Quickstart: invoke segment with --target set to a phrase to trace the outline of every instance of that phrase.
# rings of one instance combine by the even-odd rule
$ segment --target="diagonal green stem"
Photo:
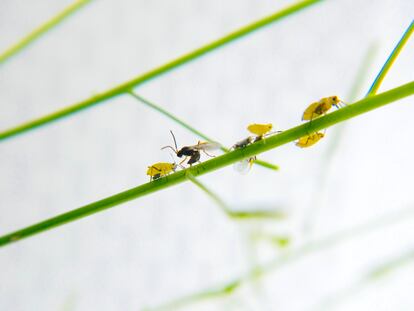
[[[185,297],[176,300],[158,307],[154,308],[145,308],[141,311],[169,311],[174,310],[181,307],[190,305],[190,304],[204,300],[217,298],[232,294],[241,284],[241,282],[234,282],[227,284],[223,287],[214,288]]]
[[[314,308],[311,310],[334,310],[354,295],[358,294],[375,281],[396,272],[400,269],[405,268],[405,266],[412,263],[414,259],[414,251],[412,248],[411,250],[400,256],[377,266],[372,269],[353,284],[347,288],[341,290],[325,298]],[[194,300],[190,300],[189,296],[177,301],[184,301],[185,306],[195,301]],[[202,297],[200,292],[197,297]]]
[[[414,31],[414,20],[413,20],[395,47],[380,71],[370,88],[366,96],[376,94],[382,82],[386,75],[398,56],[411,35]]]
[[[98,104],[117,96],[125,93],[134,87],[140,85],[166,73],[200,57],[230,43],[272,23],[308,7],[323,0],[304,0],[296,3],[270,15],[245,26],[229,34],[177,58],[169,62],[110,89],[105,91],[85,100],[52,113],[10,129],[0,132],[0,141],[10,137],[21,134],[71,115]]]
[[[414,217],[414,207],[408,207],[379,217],[364,224],[354,226],[343,230],[312,242],[306,244],[288,252],[283,256],[275,259],[266,264],[258,265],[243,275],[215,289],[210,289],[191,294],[154,308],[145,309],[149,311],[173,310],[174,308],[186,306],[200,301],[206,298],[212,298],[219,297],[225,294],[231,294],[246,282],[255,280],[265,275],[265,273],[272,272],[285,266],[296,262],[310,254],[337,246],[339,244],[350,240],[373,232],[386,226],[391,226]],[[407,260],[412,259],[413,254],[411,251],[405,258],[401,258],[397,264],[405,263]],[[226,291],[228,287],[232,291]],[[214,295],[209,295],[209,293],[214,293]]]
[[[231,210],[229,206],[216,194],[209,189],[202,183],[198,180],[189,172],[187,172],[186,176],[188,180],[189,180],[204,192],[209,197],[221,208],[223,212],[230,216],[231,214]]]
[[[188,130],[198,136],[207,141],[211,142],[215,142],[216,141],[207,136],[190,125],[172,114],[161,107],[150,101],[144,98],[133,91],[132,90],[128,92],[128,93],[136,99],[147,106],[159,112],[165,116],[171,119],[175,122]],[[224,150],[222,151],[228,151],[226,150],[228,149]]]
[[[414,94],[414,82],[411,82],[383,93],[365,98],[355,103],[340,109],[327,115],[290,129],[278,134],[270,136],[246,147],[242,149],[235,150],[184,170],[179,171],[163,178],[150,182],[120,193],[46,220],[25,228],[0,237],[0,246],[28,237],[75,220],[82,218],[120,204],[186,181],[187,180],[186,173],[189,172],[194,176],[202,175],[219,169],[251,156],[256,155],[293,141],[310,133],[330,127],[336,124],[359,115],[378,108],[403,98]]]
[[[132,91],[129,91],[129,94],[142,103],[166,116],[174,121],[191,132],[205,140],[211,142],[216,142],[212,139],[196,129],[177,117],[167,111],[154,103],[146,99]],[[255,163],[270,169],[277,170],[280,168],[277,165],[260,160],[256,160]],[[221,146],[221,150],[225,152],[229,152],[229,149]]]
[[[229,218],[237,220],[256,219],[279,219],[284,218],[284,214],[278,211],[266,210],[257,210],[239,211],[235,211],[230,208],[217,194],[212,191],[197,179],[188,171],[187,171],[186,175],[187,179],[194,183],[198,187],[212,199],[222,210]]]
[[[77,11],[81,8],[92,0],[77,0],[67,7],[52,18],[36,28],[30,33],[0,54],[0,65],[6,62],[6,61],[20,52],[30,44],[60,23],[65,19]]]

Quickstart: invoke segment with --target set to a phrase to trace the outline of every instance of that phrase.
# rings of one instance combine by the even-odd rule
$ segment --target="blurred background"
[[[188,182],[127,203],[0,249],[0,310],[141,310],[155,307],[207,289],[218,289],[242,277],[239,286],[231,293],[180,306],[187,310],[412,310],[414,278],[414,212],[400,212],[414,207],[412,184],[414,171],[412,137],[413,98],[408,98],[328,129],[325,138],[312,148],[300,149],[292,143],[260,155],[261,159],[280,165],[280,171],[272,171],[254,164],[249,174],[241,175],[230,166],[201,177],[201,181],[236,210],[255,209],[276,209],[287,214],[284,220],[236,221],[228,218],[205,193]],[[199,59],[136,88],[137,93],[156,103],[228,147],[247,136],[246,126],[250,123],[273,123],[277,131],[300,125],[303,110],[312,102],[333,94],[351,103],[352,88],[357,88],[356,98],[362,98],[391,51],[413,18],[414,3],[406,0],[356,1],[337,0],[321,2],[215,51]],[[103,0],[91,2],[23,51],[0,66],[0,131],[72,104],[112,87],[293,3],[289,1],[230,1]],[[0,143],[0,235],[4,234],[147,182],[146,169],[152,163],[172,160],[160,147],[173,143],[168,130],[173,130],[180,146],[196,144],[198,137],[129,96],[120,96],[53,124]],[[71,3],[63,0],[1,0],[0,5],[0,52]],[[414,38],[410,39],[380,88],[380,92],[414,80]],[[276,260],[276,264],[255,279],[243,277],[256,266]],[[326,238],[351,227],[349,239],[340,236],[327,246]],[[385,266],[389,273],[372,273]],[[288,244],[275,243],[279,238],[288,239]],[[360,225],[368,230],[351,229]]]

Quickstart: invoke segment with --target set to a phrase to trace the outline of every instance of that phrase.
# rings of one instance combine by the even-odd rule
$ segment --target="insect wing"
[[[255,159],[254,157],[250,157],[250,158],[243,159],[243,160],[236,163],[233,166],[235,170],[244,175],[248,173],[250,170],[253,164]]]
[[[322,103],[318,102],[314,102],[306,108],[303,114],[302,119],[303,120],[310,120],[314,119],[314,118],[319,116],[315,111],[317,108]]]
[[[324,134],[322,133],[313,133],[315,134],[308,135],[300,138],[296,143],[297,146],[303,148],[309,147],[317,143],[320,139],[324,137]]]
[[[219,143],[215,142],[201,142],[198,144],[190,147],[197,150],[203,150],[207,151],[220,149],[221,145]]]

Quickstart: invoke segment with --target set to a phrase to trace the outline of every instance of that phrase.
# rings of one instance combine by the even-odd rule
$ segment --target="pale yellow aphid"
[[[332,108],[332,106],[339,108],[339,103],[341,103],[341,100],[337,97],[339,96],[331,96],[329,97],[323,98],[318,101],[313,103],[307,107],[303,114],[302,119],[303,120],[312,120],[322,115],[323,115]]]
[[[309,147],[315,144],[321,139],[324,137],[324,133],[319,132],[315,132],[315,133],[305,136],[301,137],[296,143],[296,146],[303,148]]]
[[[269,123],[270,124],[250,124],[247,128],[247,130],[253,134],[257,135],[257,136],[261,137],[272,130],[273,126],[273,125]]]
[[[148,167],[147,173],[150,177],[151,181],[167,175],[172,172],[176,171],[177,165],[174,163],[160,162],[152,165]]]

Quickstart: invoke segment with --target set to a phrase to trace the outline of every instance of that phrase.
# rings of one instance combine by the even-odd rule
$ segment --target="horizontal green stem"
[[[353,104],[351,104],[327,115],[290,129],[278,134],[270,136],[246,147],[242,149],[235,150],[189,168],[159,179],[139,186],[68,212],[49,219],[12,233],[0,237],[0,246],[19,240],[64,224],[104,210],[114,206],[175,185],[187,181],[186,175],[187,171],[194,176],[197,176],[212,172],[241,160],[264,152],[293,141],[310,133],[327,128],[341,122],[385,105],[411,95],[414,94],[414,81],[406,84],[383,93],[365,98]]]
[[[275,13],[243,27],[229,34],[203,46],[179,57],[169,62],[110,89],[85,100],[52,113],[10,129],[0,132],[0,141],[10,137],[27,132],[41,126],[45,125],[86,109],[110,99],[114,97],[125,93],[134,87],[140,85],[181,66],[225,45],[249,34],[263,27],[301,10],[323,0],[304,0],[283,9]]]
[[[73,3],[60,12],[52,18],[35,29],[30,33],[24,37],[19,41],[10,47],[0,54],[0,65],[13,56],[14,56],[20,52],[31,43],[52,29],[66,18],[77,11],[86,4],[92,0],[78,0]]]
[[[182,120],[172,114],[161,107],[150,101],[137,94],[133,90],[128,93],[140,102],[153,109],[164,115],[175,122],[188,130],[203,139],[210,142],[217,142],[201,132]],[[260,160],[256,160],[255,163],[264,167],[274,170],[278,170],[280,168],[276,165]],[[230,150],[221,145],[220,149],[226,153]]]
[[[374,94],[376,94],[383,80],[397,58],[407,41],[414,31],[414,20],[413,20],[389,56],[387,60],[384,64],[376,78],[370,88],[367,94],[367,96]]]

